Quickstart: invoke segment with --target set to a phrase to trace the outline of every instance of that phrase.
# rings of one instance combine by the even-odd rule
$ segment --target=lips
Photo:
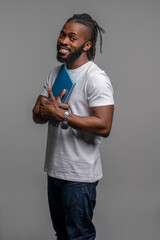
[[[61,45],[57,47],[58,52],[63,54],[68,53],[71,51],[69,48]]]
[[[69,50],[62,48],[60,48],[59,51],[61,53],[68,53],[69,51]]]

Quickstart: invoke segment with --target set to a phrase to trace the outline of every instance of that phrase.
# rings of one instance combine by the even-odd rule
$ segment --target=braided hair
[[[91,36],[90,41],[92,42],[92,46],[91,47],[87,52],[87,56],[89,60],[93,60],[95,58],[96,50],[96,44],[98,33],[99,31],[100,39],[100,51],[102,54],[102,33],[105,33],[104,29],[103,29],[99,26],[95,20],[93,20],[91,16],[85,13],[81,14],[74,14],[73,17],[69,18],[67,21],[67,22],[71,22],[78,23],[82,24],[88,27],[91,33]]]

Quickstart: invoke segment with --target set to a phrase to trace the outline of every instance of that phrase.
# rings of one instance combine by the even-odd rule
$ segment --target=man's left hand
[[[62,121],[64,116],[64,110],[68,110],[69,108],[68,104],[65,104],[61,103],[61,100],[65,93],[65,89],[61,92],[57,98],[54,97],[52,91],[51,87],[49,87],[48,90],[49,99],[45,99],[43,98],[41,99],[40,108],[40,113],[41,117],[49,119],[51,118],[55,118],[57,120]]]

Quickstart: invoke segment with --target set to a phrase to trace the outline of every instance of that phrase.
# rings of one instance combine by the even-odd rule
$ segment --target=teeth
[[[60,50],[64,52],[69,52],[69,50],[61,48]]]

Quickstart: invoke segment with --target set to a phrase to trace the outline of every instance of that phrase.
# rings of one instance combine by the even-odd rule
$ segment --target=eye
[[[59,36],[59,38],[64,38],[65,36],[65,35],[62,31]]]
[[[76,37],[70,37],[71,42],[72,41],[75,41],[76,39]]]

